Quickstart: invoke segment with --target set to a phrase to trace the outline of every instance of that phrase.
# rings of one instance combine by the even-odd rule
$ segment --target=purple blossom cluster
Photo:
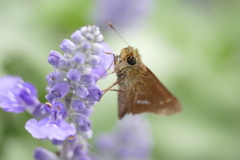
[[[46,99],[51,103],[45,105],[46,110],[50,115],[40,121],[37,121],[33,119],[26,124],[26,129],[36,138],[44,137],[53,140],[66,140],[69,136],[73,136],[77,132],[86,138],[91,138],[92,135],[91,124],[89,117],[92,111],[92,107],[100,98],[103,92],[97,87],[96,83],[100,76],[91,70],[98,68],[102,65],[104,60],[100,55],[104,53],[104,47],[100,44],[103,40],[103,36],[100,32],[98,27],[94,26],[85,26],[71,34],[72,41],[67,39],[63,40],[59,48],[65,53],[63,55],[55,51],[51,51],[48,58],[48,62],[53,66],[54,71],[45,76],[48,83]],[[44,123],[49,128],[49,124],[59,126],[58,131],[59,136],[55,136],[55,132],[49,132],[54,134],[47,134],[39,134],[39,130],[36,135],[32,130],[35,130],[33,126],[37,126]],[[67,117],[67,123],[65,120]]]
[[[28,120],[24,128],[35,138],[40,139],[48,139],[54,144],[60,146],[59,156],[42,148],[35,148],[34,158],[37,160],[58,160],[62,159],[67,160],[88,160],[88,144],[86,139],[91,138],[92,136],[91,122],[89,118],[93,110],[92,106],[96,104],[100,99],[102,92],[96,84],[96,83],[102,74],[106,73],[107,66],[112,62],[112,56],[107,56],[103,51],[109,50],[103,42],[103,36],[100,32],[98,26],[84,26],[71,35],[72,40],[66,39],[60,44],[60,48],[64,53],[62,54],[56,51],[51,51],[48,58],[48,62],[52,65],[54,71],[48,74],[46,78],[48,85],[47,89],[48,93],[45,98],[49,101],[44,104],[40,102],[37,97],[37,91],[35,87],[29,83],[24,82],[20,77],[14,76],[8,76],[0,78],[1,87],[0,90],[0,107],[4,110],[8,112],[20,113],[26,110],[30,113],[34,115],[35,118]]]
[[[20,113],[25,111],[26,110],[33,114],[34,114],[37,109],[40,108],[42,104],[39,101],[37,97],[37,91],[35,87],[31,84],[23,81],[20,77],[16,76],[7,76],[3,77],[0,77],[0,108],[7,112]]]
[[[154,0],[134,0],[128,1],[130,0],[102,0],[100,1],[96,1],[94,10],[95,11],[93,12],[98,14],[94,14],[96,20],[96,24],[103,28],[104,28],[108,29],[106,24],[109,22],[119,27],[126,28],[133,27],[131,26],[138,27],[142,24],[146,23],[145,19],[152,13],[153,13],[155,2]]]
[[[72,40],[64,39],[60,45],[60,49],[65,53],[63,55],[55,51],[51,51],[48,58],[48,62],[52,65],[54,71],[45,76],[48,83],[46,99],[50,102],[45,105],[45,109],[50,115],[38,121],[34,119],[29,120],[26,125],[26,129],[31,133],[33,137],[43,139],[47,138],[52,141],[52,143],[57,145],[61,144],[62,148],[64,148],[60,154],[60,159],[90,159],[87,155],[88,149],[86,139],[91,138],[92,137],[91,122],[89,117],[93,110],[91,107],[99,101],[102,94],[102,92],[96,84],[96,83],[100,76],[93,70],[103,66],[104,59],[100,56],[104,53],[104,46],[100,44],[103,40],[103,36],[100,32],[98,27],[94,26],[86,26],[74,32],[71,36]],[[35,149],[35,159],[42,159],[37,156],[39,155],[44,155],[44,149]],[[67,148],[68,152],[65,152]]]
[[[95,139],[95,143],[97,152],[93,156],[93,160],[129,160],[147,160],[151,159],[150,154],[152,143],[150,127],[147,120],[142,116],[140,115],[126,115],[122,120],[118,122],[118,124],[113,131],[100,135]]]

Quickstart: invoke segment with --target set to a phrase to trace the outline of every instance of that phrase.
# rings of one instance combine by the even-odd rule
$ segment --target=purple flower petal
[[[97,43],[94,43],[92,47],[93,53],[96,55],[100,55],[104,53],[104,47],[101,45]]]
[[[26,104],[27,105],[35,105],[36,103],[37,92],[36,88],[31,84],[26,82],[24,83],[22,83],[22,88],[20,89],[19,96]]]
[[[107,150],[111,150],[114,145],[116,144],[116,140],[114,138],[111,134],[102,134],[104,135],[99,135],[101,136],[97,137],[97,141],[96,142],[97,148],[101,150],[102,149],[103,151]]]
[[[114,66],[114,62],[113,55],[104,53],[99,55],[103,60],[104,60],[102,65],[97,68],[95,68],[94,67],[93,72],[99,75],[105,75],[107,74],[106,70],[108,69],[113,70]],[[112,53],[112,51],[109,46],[105,43],[104,42],[100,44],[104,47],[104,51]]]
[[[80,86],[76,88],[75,89],[76,95],[80,98],[85,98],[89,93],[86,87]]]
[[[86,101],[85,103],[87,107],[91,107],[95,105],[97,102],[98,101]]]
[[[102,65],[103,61],[103,60],[100,56],[92,55],[88,60],[89,65],[93,68],[97,68]]]
[[[36,149],[35,147],[34,154],[34,159],[37,160],[59,160],[58,156],[55,154],[41,147],[37,147]]]
[[[86,97],[85,99],[91,101],[99,101],[101,96],[102,96],[102,91],[96,86],[90,86],[88,89],[89,93]]]
[[[47,104],[40,104],[39,106],[34,109],[31,113],[34,117],[38,119],[42,119],[50,115],[49,111],[48,113],[45,106]]]
[[[89,50],[90,49],[92,44],[88,41],[82,41],[81,43],[81,47],[85,50]]]
[[[55,51],[51,51],[49,55],[48,60],[49,64],[50,64],[56,67],[59,65],[59,61],[62,57],[63,59],[63,57],[60,53]]]
[[[101,35],[100,29],[99,31],[99,27],[95,26],[92,26],[92,30],[91,31],[94,35],[95,36],[99,35],[100,33]]]
[[[80,31],[82,35],[86,35],[87,31],[88,31],[88,27],[86,26],[84,26],[80,28]]]
[[[67,76],[67,78],[73,81],[80,81],[81,76],[81,72],[77,69],[76,68],[72,68],[68,71]]]
[[[67,111],[64,104],[61,102],[54,102],[52,106],[52,111],[53,109],[52,113],[55,112],[56,112],[57,115],[55,115],[59,118],[65,119],[67,115]]]
[[[92,41],[93,40],[95,36],[91,33],[88,32],[88,34],[87,32],[85,36],[87,40]]]
[[[95,42],[100,43],[104,40],[104,38],[102,34],[100,34],[95,38]]]
[[[73,59],[75,58],[69,58],[67,59],[68,67],[71,68],[75,68],[77,64],[77,62]]]
[[[76,46],[73,42],[67,39],[64,39],[60,45],[60,49],[64,52],[67,53],[72,53],[74,50]]]
[[[107,159],[106,155],[109,157],[117,157],[120,159],[127,159],[146,160],[151,159],[150,157],[152,144],[152,140],[150,134],[150,130],[149,125],[146,120],[138,115],[136,116],[125,116],[118,124],[114,131],[110,133],[104,134],[98,137],[96,143],[96,149],[99,150],[100,155],[102,155],[100,159]]]
[[[87,107],[89,108],[86,108],[83,110],[78,111],[78,113],[80,113],[86,115],[88,118],[90,116],[93,111],[93,108],[91,107]]]
[[[63,143],[63,141],[62,140],[58,140],[54,139],[50,141],[53,143],[51,144],[58,145],[62,145]]]
[[[60,58],[58,63],[59,67],[63,69],[68,68],[68,62],[66,58],[62,58],[61,59]]]
[[[52,72],[47,75],[46,78],[47,81],[50,86],[53,86],[55,83],[63,81],[66,76],[67,73],[64,71],[56,71],[58,72],[54,71],[56,72]]]
[[[87,131],[91,130],[91,122],[87,116],[82,114],[77,113],[73,113],[75,114],[72,114],[72,118],[74,121],[75,126],[76,124],[77,129],[83,132],[87,132]]]
[[[97,74],[91,73],[93,74],[85,74],[81,76],[81,80],[82,84],[87,85],[95,85],[97,80],[98,80],[99,76]]]
[[[85,108],[86,108],[86,106],[84,102],[80,100],[75,100],[72,102],[72,106],[75,111],[82,110]]]
[[[96,4],[95,12],[97,23],[100,27],[101,28],[107,28],[105,27],[111,28],[106,25],[109,21],[110,22],[116,26],[126,28],[126,29],[132,27],[130,26],[135,26],[140,25],[145,22],[144,20],[154,10],[154,5],[155,5],[153,0],[130,0],[132,1],[126,0],[117,0],[113,1],[109,0],[102,0],[100,1],[96,1],[95,6]]]
[[[88,148],[85,146],[81,144],[78,144],[74,146],[73,149],[73,154],[74,152],[73,157],[74,160],[76,159],[77,160],[90,160],[92,159],[87,156],[88,152]]]
[[[83,64],[85,62],[86,56],[85,54],[81,52],[77,52],[74,56],[73,59],[76,63],[81,64]]]
[[[58,96],[50,92],[51,93],[48,93],[45,97],[49,102],[53,102],[55,100],[59,98]]]
[[[81,33],[80,30],[78,30],[74,32],[71,36],[72,40],[76,43],[80,43],[81,41],[85,40],[85,39]]]
[[[28,120],[25,126],[25,128],[34,138],[41,139],[46,139],[55,140],[53,139],[60,140],[64,140],[68,137],[75,134],[76,132],[76,130],[74,126],[68,123],[62,119],[59,119],[55,121],[52,121],[50,117],[47,117],[39,121],[35,120],[37,119],[32,119]]]
[[[67,82],[58,82],[60,83],[56,83],[52,89],[51,92],[53,94],[57,97],[63,97],[68,93],[70,86],[71,85]]]

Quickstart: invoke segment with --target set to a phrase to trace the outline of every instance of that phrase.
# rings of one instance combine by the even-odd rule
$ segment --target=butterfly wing
[[[119,115],[118,115],[120,119],[127,113],[137,114],[139,113],[146,112],[150,112],[163,115],[170,115],[178,112],[181,111],[181,107],[179,102],[178,101],[164,86],[146,66],[146,70],[140,77],[139,76],[137,81],[134,81],[132,87],[127,88],[127,90],[122,92],[119,92],[118,95]]]

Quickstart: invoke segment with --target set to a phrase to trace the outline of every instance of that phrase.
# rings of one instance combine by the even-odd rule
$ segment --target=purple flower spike
[[[80,81],[81,76],[81,72],[77,69],[75,68],[73,68],[69,70],[67,74],[67,78],[73,81]]]
[[[34,154],[34,159],[37,160],[59,160],[59,159],[56,154],[53,153],[43,148],[39,147],[37,147],[36,149],[35,147]]]
[[[104,51],[109,51],[104,43],[98,43],[103,41],[103,36],[97,26],[89,26],[91,25],[80,28],[71,35],[72,41],[66,39],[61,43],[60,47],[64,54],[62,55],[57,52],[51,51],[49,58],[49,63],[53,65],[54,71],[46,77],[48,84],[47,89],[48,93],[45,97],[49,100],[42,108],[48,117],[40,117],[44,118],[38,121],[34,119],[29,120],[26,125],[26,129],[31,133],[33,137],[41,139],[50,139],[54,145],[63,145],[59,148],[65,149],[64,151],[60,151],[59,159],[89,160],[91,159],[87,156],[88,150],[88,145],[86,139],[91,138],[92,137],[91,122],[89,118],[93,110],[92,106],[96,104],[102,94],[101,90],[97,87],[96,83],[100,76],[96,70],[100,69],[102,73],[106,73],[106,69],[109,67],[107,58],[104,57]],[[106,58],[107,63],[104,62]],[[75,147],[77,143],[79,146]]]
[[[98,154],[94,155],[96,156],[96,159],[93,160],[102,160],[102,159],[106,160],[110,160],[112,159],[108,157],[118,157],[118,159],[125,160],[148,160],[152,158],[150,156],[151,152],[152,140],[150,134],[150,130],[148,122],[144,119],[145,118],[138,115],[136,116],[129,116],[124,116],[123,120],[119,121],[118,125],[116,127],[111,133],[107,133],[99,136],[96,141],[97,151],[98,149]]]
[[[67,39],[65,39],[65,41],[64,39],[60,45],[60,48],[63,52],[68,53],[72,53],[74,50],[76,46],[73,42]]]
[[[74,126],[68,123],[62,119],[57,119],[59,120],[54,121],[49,117],[48,117],[38,121],[36,119],[32,119],[28,120],[25,126],[25,129],[35,138],[40,139],[44,139],[55,140],[53,139],[60,140],[65,140],[70,136],[75,134],[76,132],[76,130]]]
[[[33,110],[38,107],[38,106],[42,104],[40,103],[37,97],[37,91],[35,87],[32,84],[24,82],[23,81],[20,77],[14,76],[8,76],[4,77],[1,77],[0,80],[0,106],[4,111],[18,113],[25,111],[27,108],[30,112]]]

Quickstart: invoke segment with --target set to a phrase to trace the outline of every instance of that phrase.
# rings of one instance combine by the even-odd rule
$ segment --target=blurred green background
[[[139,17],[140,21],[135,24],[130,24],[121,19],[114,25],[129,44],[138,48],[144,62],[180,101],[184,110],[179,114],[168,117],[164,117],[146,113],[145,114],[151,125],[154,145],[152,151],[152,160],[240,160],[240,154],[240,44],[240,1],[188,0],[158,0],[149,2],[151,7],[145,17]],[[53,1],[43,0],[39,1],[21,0],[0,0],[0,76],[12,74],[21,76],[24,80],[32,83],[38,88],[40,101],[45,102],[46,87],[45,76],[53,70],[46,60],[50,50],[60,51],[59,45],[63,39],[69,39],[73,32],[84,25],[97,24],[99,13],[96,9],[101,1],[74,0],[70,1]],[[0,160],[14,160],[18,159],[31,160],[33,149],[37,146],[42,146],[54,151],[56,147],[47,141],[34,139],[24,128],[25,123],[32,116],[25,113],[20,114],[6,113],[0,109]],[[96,106],[92,118],[94,135],[112,130],[117,121],[117,92],[108,92]],[[126,46],[116,33],[109,29],[107,24],[101,28],[105,37],[105,41],[109,44],[115,54],[119,54],[121,48]],[[116,75],[112,75],[98,82],[102,90],[116,80]],[[134,22],[135,18],[133,13],[126,17]],[[127,7],[138,7],[138,5],[130,5]],[[108,7],[112,7],[110,0]]]

